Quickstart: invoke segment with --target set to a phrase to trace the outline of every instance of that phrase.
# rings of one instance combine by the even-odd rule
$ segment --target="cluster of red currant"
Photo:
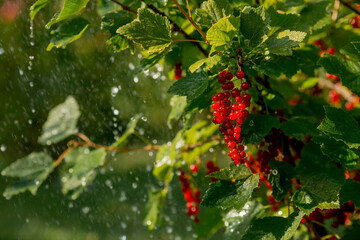
[[[216,167],[213,161],[208,161],[206,164],[207,170],[206,175],[210,174],[214,172],[220,171],[220,169],[217,165]],[[214,182],[219,181],[215,178],[211,177],[211,182]]]
[[[241,144],[243,140],[241,133],[242,125],[247,117],[249,116],[249,111],[246,109],[250,106],[251,96],[245,92],[250,88],[250,84],[244,80],[241,84],[241,89],[235,88],[234,83],[232,80],[234,77],[232,73],[225,70],[219,73],[218,81],[222,86],[223,91],[212,96],[212,100],[213,102],[211,106],[214,111],[213,114],[213,123],[217,124],[221,124],[220,128],[220,132],[224,135],[224,139],[227,145],[230,150],[229,155],[236,165],[244,161],[246,154],[244,151],[244,145]],[[238,71],[236,74],[236,78],[241,80],[244,79],[245,75],[243,71]]]
[[[324,224],[324,221],[328,219],[333,219],[335,220],[331,223],[332,227],[337,228],[341,225],[349,226],[351,223],[351,219],[350,214],[352,214],[355,210],[355,204],[350,201],[343,204],[340,209],[335,209],[321,210],[317,208],[317,209],[308,216],[304,217],[301,222],[306,224],[306,220],[311,221],[320,222],[318,223]],[[311,230],[308,226],[308,230],[311,231]]]
[[[180,62],[176,64],[175,67],[175,80],[179,80],[182,76],[182,68],[181,70],[182,63]]]
[[[327,45],[320,39],[321,40],[314,41],[313,44],[318,47],[320,48],[320,50],[318,54],[320,56],[321,56],[325,53],[327,53],[331,55],[335,55],[336,51],[337,50],[333,47],[327,47]]]
[[[180,174],[178,178],[182,186],[181,185],[181,190],[187,203],[186,205],[188,210],[187,213],[188,216],[194,219],[195,222],[199,222],[199,220],[200,220],[198,216],[199,212],[199,205],[201,201],[201,194],[200,190],[191,185],[189,181],[190,177],[186,172],[181,169],[179,170]]]

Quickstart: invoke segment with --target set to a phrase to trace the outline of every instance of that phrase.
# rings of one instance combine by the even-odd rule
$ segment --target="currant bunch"
[[[180,62],[176,64],[175,67],[175,80],[179,80],[182,76],[182,72],[181,65],[182,67],[182,62]]]
[[[318,54],[320,56],[321,56],[325,53],[327,53],[331,55],[335,55],[336,51],[337,50],[333,47],[327,47],[327,45],[320,39],[321,40],[314,41],[313,44],[318,47],[320,48],[320,50]]]
[[[234,76],[231,72],[225,70],[220,72],[218,79],[218,81],[222,86],[223,91],[212,96],[212,104],[211,106],[213,110],[213,123],[221,125],[219,129],[223,135],[229,149],[229,155],[236,165],[245,161],[246,155],[244,151],[244,145],[240,144],[243,142],[243,137],[241,133],[242,125],[249,115],[248,107],[250,106],[251,96],[246,91],[251,87],[248,81],[242,81],[240,89],[235,87],[233,80]],[[240,80],[244,79],[245,75],[243,71],[238,71],[236,74],[236,78]]]
[[[181,190],[183,193],[185,201],[186,199],[187,205],[186,203],[187,209],[187,215],[192,218],[195,222],[199,222],[200,220],[198,216],[199,212],[199,205],[201,201],[201,191],[189,183],[190,177],[184,170],[180,169],[180,174],[178,178],[182,186],[181,185]]]
[[[207,169],[206,174],[206,175],[210,174],[214,172],[220,171],[220,169],[217,165],[216,167],[213,161],[208,161],[206,164]],[[218,181],[216,178],[211,177],[211,182],[215,182]]]

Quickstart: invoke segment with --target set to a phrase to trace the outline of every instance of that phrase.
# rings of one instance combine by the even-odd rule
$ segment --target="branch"
[[[325,79],[319,78],[319,84],[320,86],[328,88],[334,90],[339,94],[346,100],[349,102],[353,102],[354,101],[356,97],[352,94],[352,92],[339,83],[334,83]]]
[[[340,0],[340,4],[341,3],[346,7],[353,11],[355,13],[359,15],[360,15],[360,11],[358,10],[349,3],[345,2],[344,0]]]
[[[172,0],[179,9],[183,14],[190,22],[202,36],[205,40],[205,42],[207,42],[205,33],[201,30],[199,26],[195,23],[191,16],[189,16],[186,12],[176,0]]]
[[[156,13],[162,16],[167,17],[171,24],[173,25],[174,31],[178,32],[182,35],[187,39],[189,40],[193,40],[194,39],[183,30],[181,29],[179,25],[178,25],[172,20],[165,15],[167,14],[165,14],[159,10],[151,4],[148,4],[147,7]],[[208,52],[197,42],[192,42],[192,44],[200,50],[206,58],[208,56]]]
[[[83,140],[84,141],[79,141],[73,140],[69,141],[68,146],[69,146],[59,157],[54,163],[55,168],[56,167],[60,165],[60,164],[68,153],[72,150],[77,147],[83,146],[98,149],[103,149],[107,151],[118,152],[125,152],[144,151],[159,150],[161,147],[161,145],[152,145],[150,144],[146,146],[138,147],[116,147],[108,146],[97,144],[93,142],[85,135],[81,133],[77,133],[77,136]],[[195,144],[191,144],[183,146],[182,151],[187,152],[193,150],[193,149],[202,145],[205,143],[213,141],[219,141],[221,137],[217,136],[215,136],[211,138]]]
[[[122,10],[125,10],[132,13],[137,14],[137,12],[136,11],[121,3],[117,0],[110,0],[113,2],[119,5],[124,9]]]

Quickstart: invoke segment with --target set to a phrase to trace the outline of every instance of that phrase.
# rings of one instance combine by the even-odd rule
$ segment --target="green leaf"
[[[51,19],[51,20],[46,26],[46,28],[49,28],[54,24],[64,20],[80,12],[86,6],[89,1],[90,0],[65,0],[64,2],[60,13],[55,15],[55,17]]]
[[[212,25],[212,19],[210,15],[203,9],[197,8],[195,11],[195,17],[194,19],[195,21],[200,27],[209,29]]]
[[[62,172],[61,183],[62,181],[62,192],[73,200],[77,198],[88,185],[92,183],[96,176],[96,172],[95,169],[103,165],[105,161],[106,153],[104,149],[99,149],[90,151],[90,149],[86,147],[79,147],[72,150],[66,155],[65,160],[65,166]]]
[[[78,119],[80,115],[79,107],[75,99],[71,96],[69,96],[64,103],[58,105],[52,109],[49,113],[48,118],[43,127],[43,133],[38,140],[40,144],[45,144],[49,145],[60,141],[76,133],[76,126]]]
[[[136,115],[132,117],[130,121],[128,123],[125,131],[119,139],[113,144],[112,143],[112,147],[116,147],[123,146],[125,143],[128,137],[136,132],[135,129],[139,120],[141,116],[140,114],[136,114]]]
[[[290,78],[297,73],[300,68],[297,59],[293,57],[289,57],[272,55],[271,54],[270,59],[266,59],[262,61],[259,65],[254,66],[254,68],[262,73],[271,77],[280,77],[283,73],[286,77]]]
[[[354,149],[351,149],[344,143],[324,136],[319,139],[319,143],[321,143],[321,150],[323,154],[327,156],[332,160],[336,162],[340,162],[343,167],[348,170],[354,168],[357,164],[358,161],[360,157],[358,150]],[[317,142],[316,139],[312,139],[316,142]]]
[[[319,26],[321,21],[324,17],[331,16],[327,10],[328,6],[330,5],[330,1],[324,0],[325,1],[309,2],[306,7],[301,10],[300,14],[301,18],[299,23],[300,23],[298,27],[305,29],[320,28],[320,26]]]
[[[174,175],[174,166],[178,156],[178,151],[184,144],[184,140],[183,142],[181,131],[180,131],[173,140],[171,144],[172,145],[166,144],[162,145],[158,152],[156,156],[155,165],[153,170],[153,174],[157,179],[166,183],[169,183],[172,179]]]
[[[274,160],[270,160],[269,166],[274,170],[269,174],[269,181],[273,188],[273,192],[272,194],[276,200],[277,200],[281,201],[282,197],[287,194],[287,192],[291,189],[292,185],[291,179],[295,176],[295,171],[293,167],[287,163],[285,162],[279,162]]]
[[[280,13],[276,11],[274,7],[269,7],[268,12],[270,16],[271,22],[270,24],[271,28],[269,33],[268,34],[269,36],[278,31],[290,29],[291,30],[295,30],[300,20],[300,15],[294,14]]]
[[[30,8],[30,16],[31,20],[33,20],[38,12],[48,4],[50,0],[37,0]]]
[[[237,210],[233,209],[227,213],[224,219],[226,228],[225,237],[226,240],[235,240],[242,239],[246,232],[249,228],[252,222],[256,221],[255,220],[263,217],[265,213],[263,206],[259,202],[255,201],[250,201],[245,204],[242,210]]]
[[[32,153],[26,157],[18,160],[13,163],[2,171],[1,173],[3,176],[14,177],[20,178],[11,183],[5,190],[3,194],[6,197],[10,197],[17,194],[21,193],[27,190],[34,194],[35,194],[42,183],[49,175],[53,171],[54,167],[54,163],[50,156],[42,152],[37,153]]]
[[[149,197],[148,201],[146,205],[146,215],[144,219],[143,223],[148,229],[150,231],[154,230],[155,227],[158,220],[160,209],[162,206],[164,199],[166,196],[166,192],[164,191],[155,191],[157,192],[148,191],[148,195]]]
[[[320,149],[320,146],[310,141],[304,148],[301,155],[301,161],[297,169],[303,188],[295,193],[292,199],[295,203],[295,205],[307,214],[310,214],[315,208],[326,209],[339,208],[339,193],[344,181],[344,175],[341,169],[338,169],[327,157],[323,155]]]
[[[211,18],[214,23],[219,21],[221,19],[232,14],[232,10],[228,0],[209,0],[202,3],[201,8],[206,11]]]
[[[104,15],[101,21],[101,30],[107,30],[112,34],[110,35],[115,35],[118,28],[127,24],[134,20],[134,15],[126,11],[113,11],[115,12],[106,13],[108,14]]]
[[[198,97],[206,90],[208,83],[208,77],[206,72],[201,70],[197,72],[193,73],[188,72],[186,76],[182,78],[177,81],[169,88],[168,93],[181,96],[187,96],[187,100],[190,101]]]
[[[141,59],[140,64],[136,71],[138,73],[149,69],[159,62],[159,61],[165,57],[165,55],[172,51],[171,47],[167,49],[163,50],[165,51],[157,52],[153,53],[146,58]]]
[[[265,23],[261,15],[253,8],[250,11],[246,12],[242,12],[240,18],[241,25],[240,26],[240,30],[246,39],[250,40],[250,44],[252,45],[256,45],[260,44],[263,40],[265,35]]]
[[[133,52],[134,50],[134,43],[126,38],[126,37],[119,35],[115,35],[111,37],[106,41],[107,50],[110,52],[113,52],[117,53],[122,51],[128,48],[130,48],[130,51]]]
[[[233,181],[234,180],[242,180],[247,178],[252,175],[252,173],[250,169],[247,166],[243,165],[238,165],[240,166],[236,166],[224,168],[217,172],[207,175],[207,177],[211,177],[215,178],[219,180]]]
[[[246,233],[242,239],[245,240],[287,240],[291,238],[295,233],[297,229],[304,214],[303,212],[293,212],[288,218],[278,217],[267,217],[260,219],[255,220],[251,225],[250,229]]]
[[[258,115],[250,114],[248,118],[245,121],[243,125],[242,132],[240,133],[245,134],[245,139],[244,137],[245,144],[251,143],[258,144],[262,141],[262,140],[269,132],[272,128],[279,128],[280,126],[279,120],[276,117],[268,115]]]
[[[305,117],[294,117],[285,122],[284,122],[280,125],[280,129],[288,136],[294,137],[295,138],[299,140],[301,140],[302,137],[307,136],[314,136],[318,135],[317,124],[313,119]]]
[[[89,27],[89,22],[86,20],[82,18],[76,18],[71,20],[60,25],[56,30],[51,32],[52,36],[53,35],[48,46],[46,50],[51,51],[53,47],[60,48],[64,48],[69,44],[79,39]]]
[[[349,201],[350,201],[354,202],[356,207],[359,208],[360,206],[360,183],[351,179],[347,179],[342,187],[340,193],[340,203],[341,205]]]
[[[171,26],[169,20],[165,17],[154,13],[147,9],[138,9],[138,18],[132,22],[124,26],[120,27],[116,32],[125,36],[129,39],[140,45],[145,49],[151,52],[161,51],[167,47],[171,44]]]
[[[170,121],[173,120],[179,120],[183,113],[187,104],[186,99],[186,97],[174,95],[171,99],[170,101],[171,111],[168,117],[168,123],[172,122]]]
[[[319,65],[323,66],[328,73],[331,74],[338,76],[341,80],[343,85],[345,86],[358,95],[360,94],[360,73],[359,68],[357,65],[350,61],[346,61],[336,56],[326,55],[325,56],[320,58],[318,62]]]
[[[351,43],[347,45],[339,51],[343,54],[349,57],[350,59],[359,61],[360,59],[360,42],[351,42]]]
[[[225,209],[229,209],[233,208],[237,209],[241,209],[246,203],[250,198],[254,189],[258,186],[259,179],[259,175],[252,175],[247,178],[242,180],[237,180],[236,182],[226,181],[221,180],[211,184],[203,197],[201,204],[202,206],[211,207],[215,207]]]
[[[270,52],[274,54],[288,56],[292,55],[292,48],[298,46],[305,38],[307,34],[307,33],[299,31],[295,31],[285,30],[283,31],[278,33],[271,36],[266,42],[268,48]]]
[[[335,139],[338,141],[342,141],[347,144],[351,148],[355,148],[360,146],[360,128],[357,122],[349,113],[344,111],[344,110],[328,106],[324,106],[326,117],[322,122],[318,128],[321,131],[326,135]]]
[[[221,211],[220,209],[212,208],[201,208],[200,211],[199,217],[200,221],[196,225],[195,223],[194,229],[199,239],[208,239],[212,237],[219,229],[223,227],[224,224],[222,220]]]
[[[221,57],[219,55],[215,55],[210,57],[202,59],[196,62],[189,67],[190,72],[193,73],[205,64],[206,66],[206,70],[210,70],[215,66],[221,61]]]
[[[230,45],[233,39],[237,33],[240,26],[240,19],[237,17],[225,17],[220,20],[216,23],[208,30],[206,35],[208,40],[212,46],[221,46],[229,44]]]

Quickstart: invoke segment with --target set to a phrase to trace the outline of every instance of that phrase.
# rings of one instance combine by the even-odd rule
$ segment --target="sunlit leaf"
[[[89,1],[90,0],[65,0],[63,3],[62,7],[61,12],[54,17],[46,26],[48,28],[54,24],[64,20],[78,13],[86,6]]]
[[[152,52],[160,51],[167,47],[171,44],[171,28],[169,20],[166,18],[154,13],[147,9],[138,9],[138,18],[132,22],[124,26],[120,27],[117,31],[120,35],[124,35],[129,39],[142,46],[143,48]]]
[[[18,160],[13,163],[1,172],[2,176],[15,177],[19,179],[13,181],[5,190],[3,194],[6,198],[7,197],[18,194],[27,190],[34,194],[35,194],[42,183],[54,169],[54,163],[51,157],[45,153],[41,152],[37,153],[33,153],[24,158]]]
[[[62,185],[62,190],[63,194],[67,195],[72,199],[76,199],[88,185],[92,183],[96,176],[96,169],[104,164],[105,160],[106,153],[104,149],[99,149],[90,151],[90,149],[85,147],[79,147],[72,150],[66,155],[65,160],[65,165],[62,171],[62,175],[61,179]]]
[[[39,139],[39,143],[44,144],[50,145],[51,144],[56,143],[74,134],[75,135],[77,122],[80,115],[79,107],[75,99],[70,95],[63,104],[58,105],[52,109],[49,113],[48,118],[43,127],[43,133]]]
[[[89,27],[89,22],[86,20],[82,18],[76,18],[71,20],[60,25],[57,29],[52,32],[52,37],[48,46],[46,50],[50,51],[54,48],[52,47],[60,48],[64,48],[69,44],[79,39]]]

